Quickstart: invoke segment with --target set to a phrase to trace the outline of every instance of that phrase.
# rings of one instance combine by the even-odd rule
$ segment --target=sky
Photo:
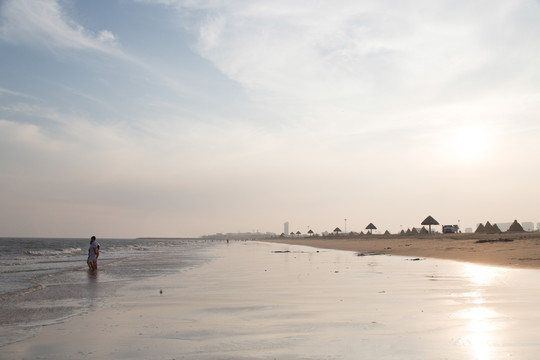
[[[222,232],[282,232],[286,220],[291,231],[363,231],[371,221],[382,232],[418,227],[429,214],[442,224],[458,224],[464,228],[487,222],[540,221],[540,4],[539,0],[417,1],[385,0],[257,1],[229,0],[0,0],[0,236],[88,237],[197,236]]]

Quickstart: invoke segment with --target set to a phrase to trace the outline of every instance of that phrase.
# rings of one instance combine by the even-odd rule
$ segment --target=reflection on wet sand
[[[250,359],[376,359],[380,360],[427,359],[536,359],[539,349],[537,335],[540,331],[540,271],[507,269],[428,259],[415,261],[393,256],[358,256],[354,253],[274,244],[234,243],[217,250],[215,260],[186,272],[147,281],[142,280],[122,289],[110,303],[87,317],[77,317],[59,326],[51,326],[31,340],[2,348],[4,359],[36,358],[43,355],[39,350],[45,346],[71,359],[86,359],[90,353],[97,358],[181,358],[189,360],[207,360],[219,358]],[[107,273],[103,272],[95,285],[101,286]],[[42,357],[56,360],[60,357]]]
[[[464,277],[469,280],[471,289],[473,290],[460,294],[465,303],[470,304],[470,307],[460,311],[457,315],[458,318],[463,319],[469,322],[466,335],[459,342],[464,346],[470,348],[473,358],[477,360],[486,360],[492,358],[494,351],[496,332],[504,330],[502,321],[502,316],[493,309],[483,295],[487,287],[496,285],[500,277],[507,270],[500,268],[470,264],[465,265]]]

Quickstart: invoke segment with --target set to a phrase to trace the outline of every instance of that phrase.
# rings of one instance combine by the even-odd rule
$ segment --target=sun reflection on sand
[[[460,318],[468,321],[467,334],[459,341],[464,345],[470,348],[474,359],[479,360],[486,360],[492,358],[494,343],[494,332],[498,330],[501,325],[500,321],[501,315],[491,308],[486,305],[486,301],[482,295],[485,287],[496,285],[497,279],[505,270],[500,268],[470,264],[465,268],[465,277],[469,279],[473,287],[475,287],[474,291],[464,292],[459,296],[472,306],[462,310],[456,315]]]
[[[476,306],[469,309],[464,310],[458,315],[464,319],[469,320],[468,335],[462,339],[462,343],[471,349],[475,360],[486,360],[491,358],[493,343],[493,338],[492,333],[499,328],[496,319],[500,318],[499,314],[492,309],[481,306]]]
[[[492,285],[495,281],[505,270],[501,268],[471,264],[467,264],[465,271],[465,275],[474,285],[485,286]]]

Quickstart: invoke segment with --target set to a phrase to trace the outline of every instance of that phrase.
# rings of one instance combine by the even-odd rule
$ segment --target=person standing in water
[[[96,237],[92,236],[90,241],[90,245],[89,250],[87,263],[89,267],[90,271],[96,271],[98,267],[97,262],[97,260],[99,256],[100,246],[98,242],[96,241]]]

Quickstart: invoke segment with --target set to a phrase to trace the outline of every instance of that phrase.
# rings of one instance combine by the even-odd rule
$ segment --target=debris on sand
[[[357,253],[357,256],[372,256],[381,255],[385,255],[384,253],[374,252],[361,252]]]
[[[478,240],[474,243],[480,244],[483,243],[487,243],[504,242],[512,242],[515,240],[511,239],[506,239],[501,238],[497,239],[486,239]]]

